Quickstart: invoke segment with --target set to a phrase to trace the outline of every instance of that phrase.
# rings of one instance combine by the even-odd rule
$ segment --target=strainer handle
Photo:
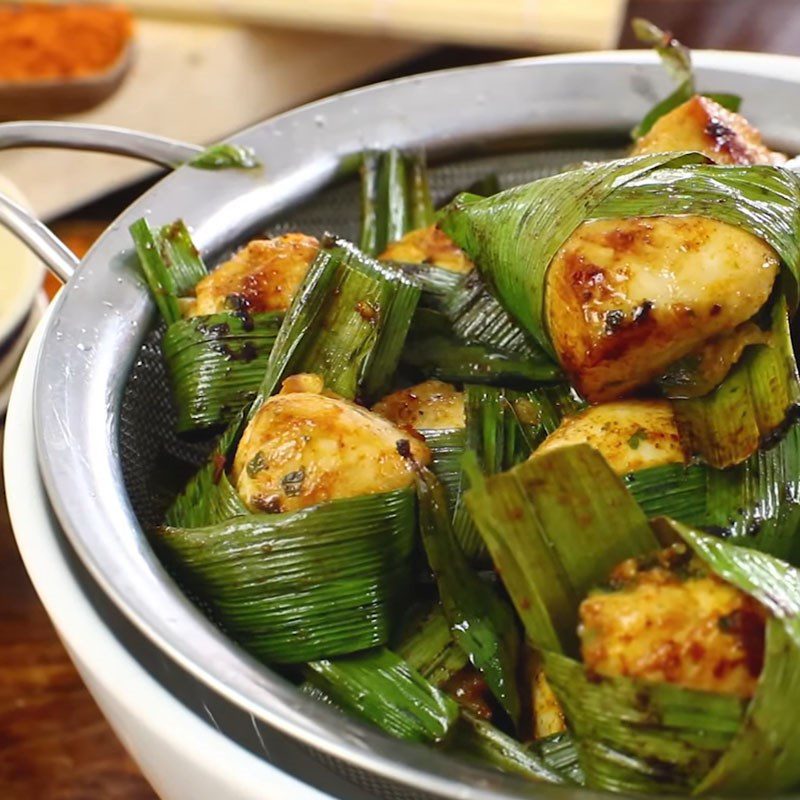
[[[111,126],[58,122],[12,122],[0,124],[0,150],[27,147],[42,147],[83,150],[129,156],[170,168],[174,168],[202,153],[204,148],[167,138]],[[50,271],[63,282],[67,282],[79,264],[79,260],[42,222],[18,204],[0,193],[0,223],[21,239],[43,262]]]
[[[60,280],[65,283],[71,278],[79,264],[79,260],[69,248],[46,226],[29,212],[11,199],[0,193],[0,226],[5,227],[14,234],[36,254],[53,274]]]
[[[171,168],[176,167],[202,153],[204,148],[163,137],[112,126],[59,122],[11,122],[0,124],[0,150],[27,147],[41,147],[83,150],[129,156]]]

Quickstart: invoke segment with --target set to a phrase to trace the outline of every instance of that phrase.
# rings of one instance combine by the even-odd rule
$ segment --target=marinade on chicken
[[[376,413],[335,395],[325,393],[322,379],[314,375],[297,375],[284,381],[281,392],[267,399],[253,416],[243,434],[236,451],[231,478],[245,504],[254,512],[281,512],[297,510],[326,501],[395,490],[413,485],[415,465],[427,465],[430,455],[424,443]]]
[[[642,469],[674,463],[684,464],[689,461],[683,449],[671,402],[661,399],[629,399],[610,402],[588,407],[574,416],[565,417],[558,428],[548,436],[535,452],[533,457],[560,447],[583,443],[588,444],[600,452],[615,472],[622,475]]]
[[[226,311],[242,311],[253,313],[287,310],[311,263],[318,253],[319,243],[316,238],[300,233],[289,233],[274,238],[253,240],[201,280],[195,287],[195,299],[188,303],[184,311],[185,317],[208,315]]]
[[[728,110],[710,98],[696,95],[658,119],[650,130],[636,141],[632,151],[633,155],[651,153],[681,151],[699,151],[716,163],[741,165],[760,164],[779,164],[786,160],[785,155],[769,149],[763,142],[761,135],[742,115]]]
[[[465,427],[464,392],[450,384],[439,380],[431,379],[407,388],[396,391],[386,396],[373,406],[372,410],[389,420],[401,428],[409,427],[419,430],[432,430],[459,429]]]
[[[592,403],[621,397],[659,377],[672,363],[687,356],[709,340],[734,330],[758,312],[769,298],[781,262],[772,248],[745,230],[708,218],[693,216],[590,220],[580,225],[554,257],[547,274],[546,313],[548,330],[560,363],[580,392]]]
[[[651,681],[674,683],[686,688],[749,697],[753,695],[763,665],[766,611],[757,601],[710,571],[682,545],[662,551],[647,561],[628,559],[613,570],[607,587],[593,592],[581,603],[579,631],[583,661],[587,668],[603,676],[621,675]]]
[[[442,231],[434,225],[410,231],[398,240],[389,244],[379,258],[385,260],[414,264],[426,264],[462,274],[470,272],[475,266],[464,252]]]

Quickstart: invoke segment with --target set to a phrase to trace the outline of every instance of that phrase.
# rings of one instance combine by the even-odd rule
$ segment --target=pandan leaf
[[[524,392],[477,385],[466,385],[465,390],[466,448],[475,455],[482,474],[487,476],[502,472],[527,459],[546,436],[555,430],[565,415],[576,411],[583,405],[563,383]],[[482,560],[486,554],[485,546],[464,504],[458,501],[454,523],[457,538],[466,555],[472,560]],[[461,492],[470,486],[468,474],[461,472]]]
[[[272,663],[297,663],[349,653],[384,644],[389,638],[394,608],[409,580],[415,530],[415,503],[410,489],[337,500],[291,513],[238,516],[212,526],[187,528],[164,527],[153,541],[169,565],[199,599],[205,602],[230,634],[256,656]]]
[[[623,677],[605,677],[589,674],[582,664],[560,653],[548,652],[544,656],[547,677],[561,703],[579,749],[580,762],[589,787],[628,793],[687,793],[696,788],[732,742],[742,723],[746,702],[735,696],[689,690],[668,683],[651,683]]]
[[[252,148],[244,146],[224,143],[210,146],[186,163],[190,166],[199,169],[211,170],[228,169],[253,169],[263,166],[257,158]]]
[[[425,377],[454,382],[478,383],[521,388],[532,388],[543,382],[553,382],[564,380],[560,370],[549,358],[502,349],[500,346],[462,339],[456,334],[445,315],[429,309],[419,309],[415,315],[401,358],[404,364],[417,370]]]
[[[678,83],[688,82],[693,83],[693,77],[690,51],[669,33],[663,30],[648,20],[637,17],[632,20],[631,25],[636,38],[642,43],[654,48],[658,53],[671,77]]]
[[[284,377],[302,372],[321,374],[328,389],[348,398],[378,396],[393,376],[421,291],[395,270],[368,257],[343,240],[329,238],[324,241],[321,249],[294,298],[275,341],[261,387],[251,410],[251,414],[274,392]]]
[[[530,643],[537,648],[556,652],[577,653],[576,609],[591,588],[605,580],[612,568],[625,559],[651,552],[659,546],[640,508],[599,453],[585,444],[560,448],[537,456],[505,472],[485,479],[476,468],[470,470],[471,489],[465,494],[465,502],[524,625]],[[612,536],[609,532],[609,519],[614,519]]]
[[[544,316],[544,296],[546,272],[553,257],[574,230],[585,220],[597,216],[596,210],[608,196],[639,176],[667,166],[703,162],[703,157],[697,154],[650,154],[634,158],[589,165],[506,190],[489,198],[462,194],[440,212],[438,224],[474,261],[491,291],[527,334],[533,337],[544,351],[554,358],[555,353],[546,332]]]
[[[567,780],[582,786],[585,782],[585,776],[580,766],[578,752],[575,745],[574,737],[567,731],[549,736],[534,743],[535,749],[547,765],[559,774],[564,776]]]
[[[674,401],[675,417],[684,447],[688,452],[697,454],[713,467],[724,468],[740,463],[757,452],[763,441],[772,439],[800,403],[800,383],[789,329],[788,310],[785,299],[781,296],[776,301],[771,314],[770,344],[747,347],[740,361],[713,392],[702,397]]]
[[[519,650],[519,636],[512,610],[490,584],[486,583],[473,571],[455,539],[443,486],[431,472],[423,469],[418,475],[417,486],[422,542],[431,568],[438,586],[443,608],[454,638],[483,676],[492,692],[515,723],[519,720],[520,704],[516,673]]]
[[[307,675],[309,681],[342,708],[373,723],[390,735],[411,741],[438,742],[447,737],[460,715],[455,702],[425,680],[420,674],[395,654],[385,649],[378,649],[344,658],[316,661],[309,664]]]
[[[455,640],[441,604],[437,603],[419,622],[416,628],[407,634],[396,647],[397,654],[434,686],[440,688],[449,681],[468,664],[469,658]]]
[[[510,189],[485,200],[463,194],[441,212],[440,226],[477,264],[483,278],[515,320],[551,355],[555,355],[545,328],[544,303],[547,268],[558,250],[581,223],[588,219],[695,214],[742,227],[768,243],[780,254],[792,278],[788,306],[795,305],[797,273],[800,266],[798,198],[798,179],[792,172],[769,166],[730,167],[706,164],[698,153],[652,154],[586,166]]]
[[[692,67],[690,50],[682,44],[669,33],[664,31],[646,19],[634,18],[631,23],[634,33],[639,41],[654,48],[659,55],[667,71],[678,86],[673,92],[650,109],[640,123],[631,133],[632,138],[636,139],[647,133],[660,118],[690,99],[695,93],[695,79]],[[705,93],[703,94],[731,111],[737,112],[741,104],[741,96],[722,93]]]
[[[800,444],[800,425],[794,422],[776,445],[761,448],[748,459],[737,466],[721,470],[702,464],[683,465],[671,464],[637,471],[625,476],[623,480],[648,517],[664,515],[723,537],[736,544],[769,553],[795,565],[800,565]]]
[[[567,782],[560,772],[546,763],[545,759],[533,748],[527,748],[488,722],[463,711],[461,717],[454,727],[451,737],[447,743],[447,748],[450,752],[506,773],[515,774],[539,782],[562,784]]]
[[[424,437],[426,445],[431,453],[430,469],[441,482],[446,491],[448,507],[453,511],[458,500],[462,478],[461,464],[465,448],[466,435],[464,429],[440,429],[434,430],[420,429],[420,434]]]
[[[226,472],[234,445],[238,441],[243,425],[243,412],[240,412],[231,422],[220,438],[205,464],[189,482],[167,511],[164,524],[172,527],[189,529],[217,524],[234,517],[248,515],[248,511],[229,479]]]
[[[270,353],[283,317],[279,311],[249,316],[227,313],[187,318],[172,323],[165,333],[162,346],[177,414],[177,431],[182,432],[205,428],[228,422],[255,397],[265,371]]]
[[[744,794],[789,789],[800,781],[800,745],[796,745],[792,711],[800,700],[800,572],[768,554],[741,547],[662,517],[642,532],[629,495],[598,454],[582,444],[545,453],[512,470],[479,483],[466,498],[534,645],[541,647],[546,677],[559,699],[576,742],[588,787],[627,792],[722,792]],[[592,586],[604,584],[612,565],[636,553],[645,554],[677,540],[686,543],[713,573],[762,603],[771,615],[767,622],[765,664],[752,699],[688,689],[673,684],[597,675],[578,662],[553,632],[578,629],[578,604]],[[549,534],[547,554],[535,543],[537,528]],[[593,554],[582,536],[591,530]],[[612,549],[617,553],[605,563],[598,564]],[[574,586],[574,600],[564,596]],[[560,569],[560,584],[551,578]],[[586,491],[591,475],[593,495]]]

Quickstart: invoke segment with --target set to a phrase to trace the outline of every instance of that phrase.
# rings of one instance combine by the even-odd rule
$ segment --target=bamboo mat
[[[227,18],[232,20],[396,36],[428,41],[514,47],[529,50],[544,51],[604,49],[616,46],[627,0],[301,0],[157,0],[127,0],[134,10],[193,17]]]
[[[133,128],[199,144],[209,143],[271,115],[363,80],[424,50],[421,44],[383,38],[257,28],[230,24],[146,19],[138,20],[134,63],[122,87],[107,101],[95,109],[65,119]],[[146,175],[153,168],[132,160],[112,156],[49,150],[19,150],[0,153],[0,173],[20,187],[39,216],[54,217]]]

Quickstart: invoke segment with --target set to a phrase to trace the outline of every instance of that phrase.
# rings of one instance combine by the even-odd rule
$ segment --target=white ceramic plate
[[[9,337],[22,323],[32,306],[43,281],[44,268],[40,261],[12,233],[0,226],[0,348]],[[0,192],[21,205],[28,207],[28,203],[18,189],[7,179],[0,175]]]
[[[109,722],[162,800],[297,800],[331,800],[328,796],[304,785],[232,742],[190,711],[144,670],[107,628],[83,592],[64,557],[37,470],[32,414],[33,375],[43,325],[39,327],[25,354],[17,374],[5,431],[4,458],[7,499],[18,545],[27,570],[46,609],[79,672]]]
[[[0,357],[0,419],[2,419],[8,407],[14,376],[19,364],[26,346],[43,315],[49,302],[47,296],[44,291],[40,291],[34,303],[24,324],[8,347]]]

